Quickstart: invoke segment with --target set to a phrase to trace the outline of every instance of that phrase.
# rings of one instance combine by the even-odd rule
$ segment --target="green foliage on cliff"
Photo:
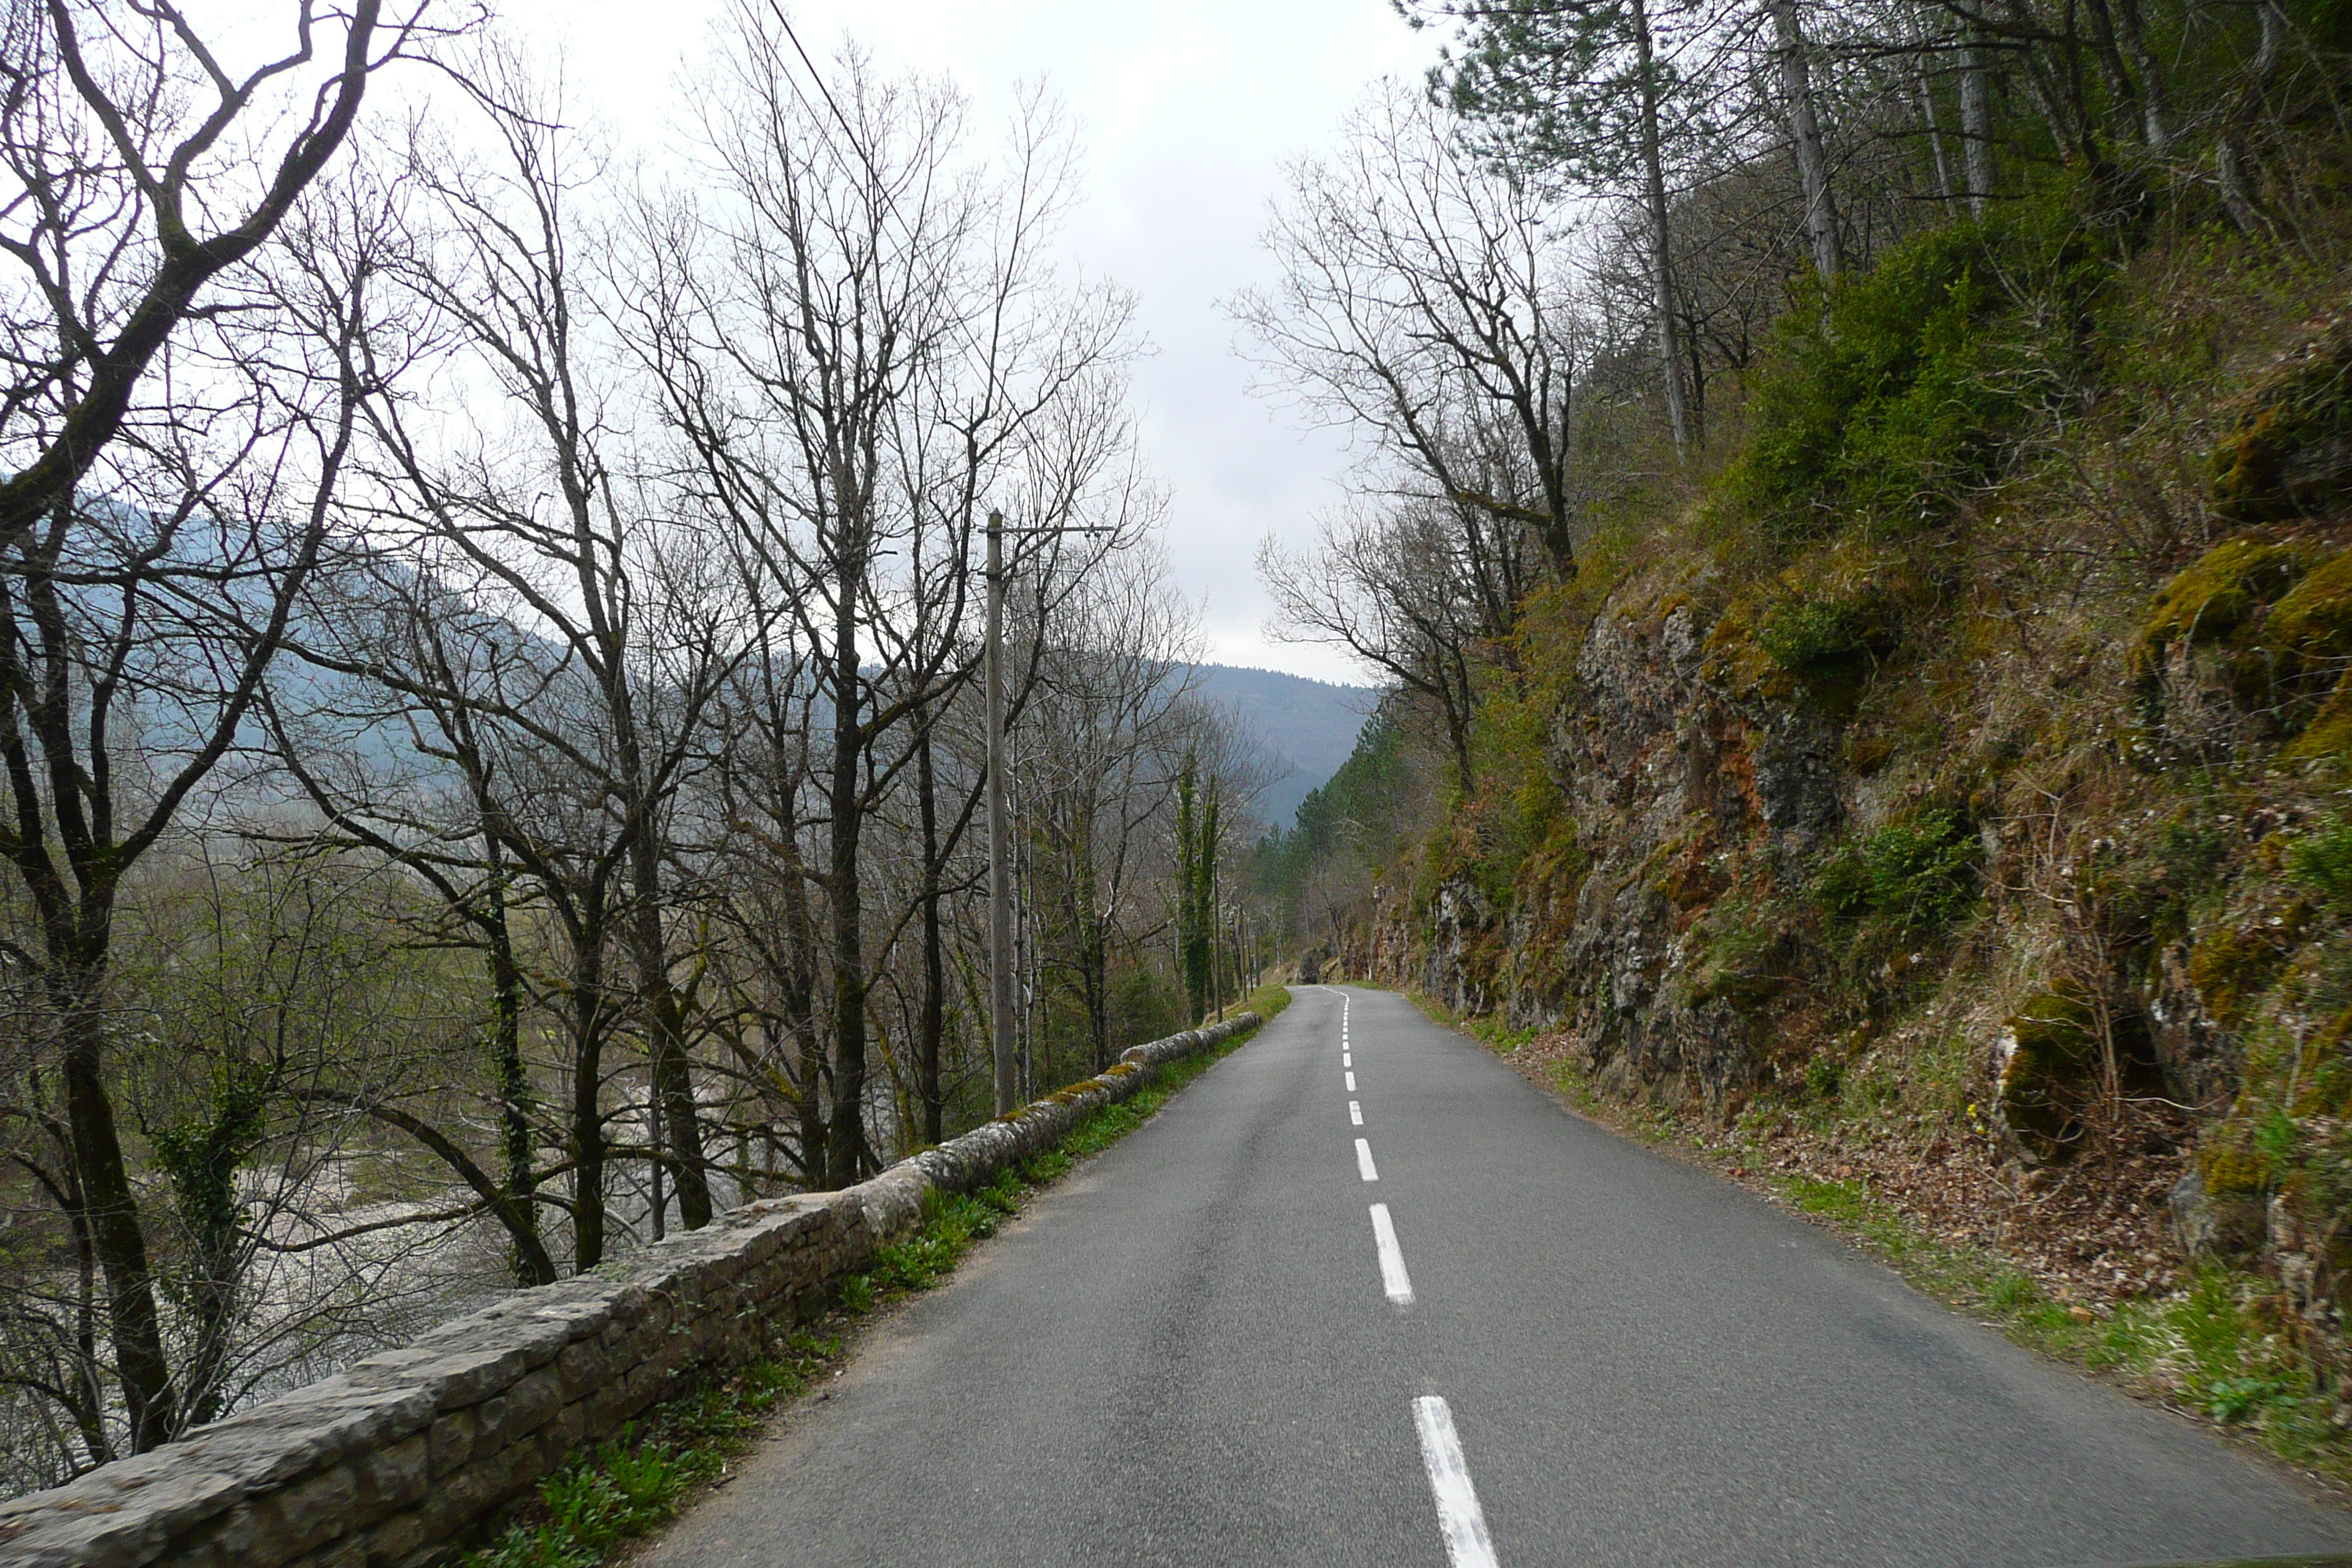
[[[1842,278],[1825,295],[1814,289],[1780,320],[1770,350],[1752,379],[1748,441],[1726,479],[1727,490],[1755,508],[1777,537],[1790,541],[1831,532],[1853,520],[1883,534],[1934,525],[1964,490],[1983,481],[2026,413],[2023,333],[2046,331],[2048,316],[2078,313],[2096,275],[2074,237],[2034,208],[2024,216],[1932,228],[1885,251],[1869,272]]]
[[[1875,927],[1899,938],[1939,932],[1965,913],[1974,900],[1979,847],[1974,832],[1961,811],[1939,806],[1888,826],[1834,849],[1822,859],[1811,889],[1817,904],[1833,920],[1851,927]]]
[[[2287,848],[2286,868],[2294,879],[2330,901],[2352,909],[2352,821],[2332,816]]]
[[[1878,604],[1864,598],[1825,599],[1801,598],[1775,607],[1758,632],[1757,642],[1775,661],[1793,674],[1805,675],[1845,669],[1891,650],[1897,632]]]
[[[1582,432],[1578,558],[1453,656],[1467,669],[1424,710],[1395,699],[1409,752],[1442,785],[1393,801],[1360,878],[1391,895],[1356,906],[1352,952],[1452,1009],[1551,1025],[1548,1052],[1651,1116],[1801,1147],[1801,1207],[1862,1224],[1866,1166],[1897,1150],[1919,1172],[1976,1172],[1988,1250],[2013,1247],[2000,1310],[2064,1352],[2128,1368],[2220,1420],[2258,1426],[2280,1451],[2344,1453],[2352,1405],[2318,1369],[2352,1365],[2336,1326],[2352,1298],[2352,230],[2339,39],[2352,6],[2291,4],[2167,39],[2176,83],[2216,89],[2211,120],[2164,129],[2119,100],[2000,147],[1994,201],[1963,204],[1916,143],[1908,213],[1846,240],[1843,261],[1789,266],[1770,301],[1741,315],[1725,277],[1759,245],[1748,186],[1727,178],[1676,205],[1673,258],[1687,298],[1689,420],[1655,406],[1647,439],[1615,409]],[[2203,1251],[2183,1258],[2166,1216],[2177,1191]],[[1923,1198],[1926,1224],[1977,1222]],[[2196,1191],[2236,1206],[2199,1221]],[[2270,133],[2259,176],[2238,161]]]

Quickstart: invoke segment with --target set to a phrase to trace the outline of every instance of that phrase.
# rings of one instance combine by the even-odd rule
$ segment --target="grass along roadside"
[[[1918,1290],[2000,1331],[2018,1343],[2110,1379],[2126,1389],[2251,1443],[2339,1489],[2352,1484],[2352,1441],[2331,1370],[2314,1361],[2294,1313],[2284,1310],[2275,1280],[2221,1268],[2197,1270],[2164,1293],[2092,1301],[2051,1288],[1997,1247],[1942,1237],[1860,1173],[1837,1177],[1780,1169],[1746,1121],[1727,1130],[1702,1126],[1653,1104],[1615,1100],[1600,1093],[1573,1062],[1526,1051],[1537,1032],[1509,1029],[1496,1018],[1465,1018],[1424,995],[1407,994],[1433,1020],[1475,1037],[1581,1115],[1654,1148],[1698,1163],[1839,1233],[1879,1257]],[[1812,1134],[1833,1150],[1837,1129],[1832,1124]]]
[[[460,1559],[462,1568],[595,1568],[680,1512],[698,1497],[732,1479],[730,1461],[749,1448],[793,1402],[838,1373],[853,1346],[856,1324],[878,1309],[940,1283],[973,1245],[992,1234],[1035,1193],[1140,1126],[1185,1085],[1255,1036],[1253,1029],[1159,1072],[1154,1083],[1081,1122],[1062,1142],[969,1194],[934,1193],[926,1197],[921,1226],[905,1239],[878,1248],[873,1268],[844,1280],[835,1310],[815,1327],[789,1333],[763,1359],[708,1380],[684,1395],[657,1406],[541,1482],[536,1496],[512,1511],[502,1532]],[[1242,1005],[1269,1023],[1290,1000],[1282,986],[1262,987]]]

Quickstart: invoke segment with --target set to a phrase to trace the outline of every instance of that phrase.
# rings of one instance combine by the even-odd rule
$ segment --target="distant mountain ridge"
[[[1358,734],[1379,695],[1377,689],[1338,684],[1261,668],[1203,664],[1192,667],[1197,696],[1230,712],[1268,753],[1292,769],[1268,787],[1258,804],[1258,813],[1276,826],[1288,829],[1305,795],[1328,780],[1352,751]]]

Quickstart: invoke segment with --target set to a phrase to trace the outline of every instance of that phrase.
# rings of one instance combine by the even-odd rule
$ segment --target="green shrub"
[[[1980,851],[1969,825],[1961,812],[1948,807],[1927,810],[1834,850],[1823,862],[1815,878],[1813,894],[1817,905],[1833,920],[1852,925],[1871,924],[1902,936],[1926,935],[1942,930],[1966,913],[1976,897],[1976,865]]]
[[[2352,822],[2335,817],[2293,843],[2286,852],[2286,868],[2291,878],[2329,902],[2352,907]]]
[[[2212,879],[2227,855],[2228,842],[2215,826],[2192,819],[2173,817],[2158,824],[2152,839],[2153,855],[2173,888],[2199,888]]]
[[[2293,1391],[2292,1384],[2280,1377],[2250,1376],[2219,1379],[2208,1386],[2208,1412],[2214,1420],[2226,1424],[2242,1424],[2270,1403]]]
[[[2005,1269],[1993,1279],[1986,1292],[1986,1301],[1994,1309],[2003,1311],[2016,1311],[2038,1300],[2040,1292],[2031,1276],[2014,1269]]]
[[[2025,412],[2002,366],[2026,351],[2047,359],[2052,343],[2019,347],[2018,299],[2003,279],[2017,279],[2069,306],[2092,277],[2063,236],[2053,244],[2032,233],[2030,223],[1963,223],[1924,232],[1886,251],[1869,273],[1849,277],[1786,314],[1752,385],[1748,445],[1727,482],[1784,539],[1824,533],[1856,517],[1878,531],[1898,532],[1937,521],[1955,495],[1983,481]]]
[[[1840,597],[1795,599],[1774,607],[1766,616],[1755,638],[1767,656],[1801,682],[1805,691],[1826,711],[1841,719],[1853,716],[1881,658],[1895,651],[1901,642],[1900,613],[1878,594],[1865,589],[1862,594]]]
[[[1758,643],[1775,662],[1794,674],[1805,675],[1867,662],[1891,651],[1900,638],[1892,618],[1882,605],[1871,599],[1801,600],[1779,605],[1769,614],[1757,635]]]

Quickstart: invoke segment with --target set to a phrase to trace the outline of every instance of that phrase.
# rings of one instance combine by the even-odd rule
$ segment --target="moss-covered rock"
[[[2282,601],[2328,553],[2309,542],[2242,535],[2223,542],[2166,583],[2158,592],[2128,658],[2133,675],[2148,680],[2162,665],[2167,652],[2174,645],[2203,646],[2231,640],[2263,607]]]
[[[2254,395],[2244,416],[2211,455],[2215,501],[2224,516],[2244,524],[2321,514],[2352,493],[2352,329],[2341,321],[2312,342]]]
[[[2298,898],[2275,910],[2264,906],[2233,919],[2216,921],[2200,933],[2189,953],[2189,973],[2204,1009],[2225,1026],[2239,1022],[2251,1005],[2270,984],[2310,923],[2311,908]]]
[[[2352,675],[2345,676],[2318,707],[2304,728],[2279,753],[2284,761],[2352,763]]]
[[[1995,1118],[2018,1156],[2031,1165],[2063,1160],[2081,1136],[2081,1114],[2096,1083],[2101,1055],[2095,1011],[2079,986],[2063,980],[2035,997],[2006,1022],[2000,1042],[2001,1058],[1994,1104]]]
[[[1805,689],[1759,641],[1756,620],[1759,606],[1739,600],[1727,608],[1709,627],[1704,645],[1708,675],[1730,691],[1753,700],[1776,703],[1793,702]]]
[[[2264,1232],[2263,1206],[2258,1200],[2239,1193],[2213,1194],[2201,1173],[2192,1170],[2185,1173],[2168,1193],[2168,1204],[2176,1241],[2184,1254],[2195,1261],[2226,1265],[2241,1263],[2260,1250]]]
[[[2234,1117],[2212,1129],[2198,1150],[2194,1165],[2205,1193],[2213,1196],[2259,1199],[2266,1194],[2275,1174],[2269,1158],[2253,1139],[2252,1124],[2243,1117]]]
[[[2261,644],[2307,666],[2335,662],[2352,650],[2352,551],[2342,551],[2317,562],[2272,608],[2261,626]]]

